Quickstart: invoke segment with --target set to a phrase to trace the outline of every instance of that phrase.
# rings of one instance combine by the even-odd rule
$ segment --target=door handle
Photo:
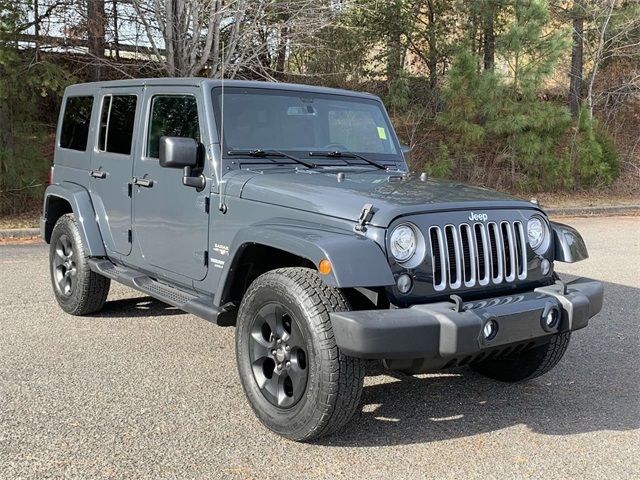
[[[91,170],[89,173],[90,176],[95,178],[102,179],[106,178],[108,173],[102,170]]]
[[[152,188],[153,186],[154,181],[150,179],[147,179],[134,177],[133,182],[134,185],[141,187],[148,188]]]

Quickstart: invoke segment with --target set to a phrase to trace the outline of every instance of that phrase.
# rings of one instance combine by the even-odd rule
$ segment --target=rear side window
[[[80,96],[76,97],[67,97],[59,142],[61,148],[83,151],[86,151],[93,101],[93,96]]]
[[[188,95],[162,95],[153,97],[147,144],[147,157],[154,158],[159,158],[159,141],[161,136],[172,136],[192,138],[199,142],[200,140],[200,135],[197,106],[197,102],[195,97]]]
[[[129,155],[131,151],[137,101],[136,95],[108,95],[103,98],[98,143],[98,150],[113,153]]]

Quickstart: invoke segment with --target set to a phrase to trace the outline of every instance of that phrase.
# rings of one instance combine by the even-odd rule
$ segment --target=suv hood
[[[240,196],[244,199],[273,204],[355,221],[365,204],[372,203],[374,215],[370,224],[383,227],[387,226],[396,218],[403,215],[451,210],[473,210],[511,208],[537,208],[532,204],[495,191],[440,179],[421,180],[417,175],[409,174],[402,178],[399,173],[344,170],[344,178],[340,180],[336,170],[312,170],[284,171],[275,169],[258,172],[244,172],[245,175],[232,176],[229,183],[242,182]]]

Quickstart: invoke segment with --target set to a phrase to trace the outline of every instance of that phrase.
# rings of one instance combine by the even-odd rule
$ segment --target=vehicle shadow
[[[124,318],[127,317],[146,317],[161,316],[184,315],[184,311],[155,299],[155,298],[148,296],[131,298],[107,301],[101,311],[91,315],[97,317]]]
[[[640,325],[636,317],[627,316],[640,310],[640,289],[605,282],[605,304],[601,313],[591,321],[587,328],[574,333],[567,353],[555,369],[543,376],[525,383],[509,384],[486,379],[466,367],[427,375],[412,376],[386,371],[378,364],[369,364],[361,409],[341,433],[318,441],[321,445],[344,446],[376,446],[420,443],[460,438],[521,425],[536,432],[548,435],[564,435],[606,430],[624,430],[640,429],[640,373],[637,362],[640,351]]]

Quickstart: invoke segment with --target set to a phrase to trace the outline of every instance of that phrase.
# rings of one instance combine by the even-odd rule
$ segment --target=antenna
[[[220,143],[220,160],[219,175],[218,179],[219,183],[219,211],[225,214],[227,210],[227,208],[224,202],[223,197],[224,182],[222,178],[223,174],[224,139],[224,73],[225,62],[224,59],[224,53],[225,49],[224,42],[222,42],[221,57],[221,108]]]

